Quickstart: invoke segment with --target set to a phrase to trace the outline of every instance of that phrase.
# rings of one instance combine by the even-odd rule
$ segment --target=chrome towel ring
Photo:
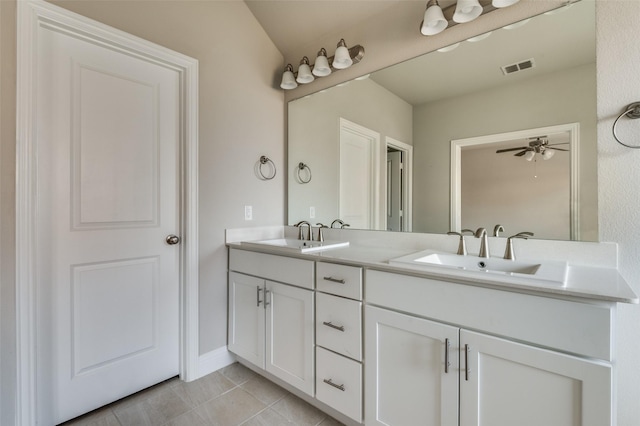
[[[624,116],[626,116],[631,119],[635,119],[640,118],[640,102],[636,102],[631,104],[630,104],[622,114],[620,114],[614,122],[612,129],[613,136],[618,143],[626,147],[634,149],[639,149],[640,145],[629,145],[622,142],[617,135],[616,128],[619,120]]]
[[[310,182],[312,178],[312,173],[310,167],[306,164],[302,162],[301,161],[296,169],[298,180],[301,184],[306,184]],[[301,174],[301,172],[306,169],[307,171],[307,177],[305,180]]]
[[[276,175],[276,167],[273,161],[264,155],[260,157],[258,167],[258,172],[262,180],[269,180],[273,179]],[[263,171],[263,166],[269,165],[269,174],[265,175]]]

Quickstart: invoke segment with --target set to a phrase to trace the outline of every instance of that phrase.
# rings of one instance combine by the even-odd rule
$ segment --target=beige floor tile
[[[238,385],[240,385],[254,377],[258,375],[238,362],[230,365],[219,370],[220,373],[233,382]]]
[[[255,375],[255,376],[243,384],[242,383],[241,387],[266,405],[270,405],[278,401],[290,393],[279,386],[259,375]]]
[[[194,410],[197,414],[210,424],[214,425],[229,426],[238,425],[265,409],[266,405],[259,401],[248,393],[240,388],[236,388],[219,397],[209,401],[201,405]]]
[[[103,408],[91,412],[77,418],[64,423],[60,426],[121,426],[113,412],[110,408]]]
[[[253,417],[246,422],[241,425],[243,426],[293,426],[293,424],[279,414],[272,410],[273,409],[268,408],[257,415]]]
[[[190,411],[170,421],[162,426],[208,426],[209,424],[204,420],[196,413],[194,411]]]
[[[324,413],[294,395],[290,394],[272,406],[271,407],[272,409],[293,423],[300,426],[305,425],[318,425],[326,416]]]
[[[186,401],[171,387],[162,387],[145,399],[134,404],[126,404],[114,407],[114,412],[118,420],[122,426],[156,426],[161,425],[191,410],[191,405]]]
[[[235,384],[218,372],[214,372],[197,380],[190,382],[185,382],[181,381],[172,386],[175,391],[194,408],[234,388]]]
[[[329,416],[327,416],[324,421],[321,422],[319,426],[344,426],[343,423],[340,422],[333,418]]]

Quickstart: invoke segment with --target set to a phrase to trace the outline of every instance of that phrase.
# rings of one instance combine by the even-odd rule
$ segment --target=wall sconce
[[[490,2],[487,0],[457,0],[456,4],[450,6],[443,10],[440,7],[437,0],[429,0],[425,11],[424,18],[420,27],[420,32],[424,35],[428,36],[437,34],[441,32],[449,26],[473,21],[473,20],[482,15],[500,8],[508,7],[518,2],[520,0],[493,0]]]
[[[283,73],[280,88],[287,90],[295,89],[299,84],[307,84],[312,82],[317,77],[322,77],[330,75],[333,70],[345,69],[361,61],[364,56],[364,48],[359,45],[348,48],[344,39],[341,39],[338,43],[334,56],[328,58],[326,50],[322,47],[317,55],[315,64],[311,65],[307,56],[304,56],[300,63],[297,73],[294,73],[293,68],[291,64],[287,64]]]

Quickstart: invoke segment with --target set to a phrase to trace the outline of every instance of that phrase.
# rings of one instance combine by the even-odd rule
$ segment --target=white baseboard
[[[199,356],[198,365],[198,378],[205,376],[231,364],[235,362],[236,360],[235,356],[227,350],[227,346],[224,346]]]

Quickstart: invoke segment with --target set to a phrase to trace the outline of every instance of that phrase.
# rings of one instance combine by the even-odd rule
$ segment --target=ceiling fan
[[[497,150],[496,153],[500,153],[518,151],[513,155],[519,157],[524,157],[527,161],[531,161],[534,157],[536,153],[541,155],[546,160],[552,157],[556,151],[569,151],[568,149],[558,148],[554,146],[567,144],[570,142],[551,144],[550,145],[546,135],[537,137],[529,138],[530,141],[528,146],[502,149]]]

